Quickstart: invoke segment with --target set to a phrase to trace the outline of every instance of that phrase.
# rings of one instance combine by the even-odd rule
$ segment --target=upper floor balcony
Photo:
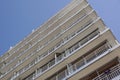
[[[115,65],[114,65],[111,67],[105,70],[101,73],[97,73],[99,74],[94,78],[91,80],[120,80],[120,63],[119,63]],[[112,62],[111,64],[113,64]]]
[[[120,60],[119,56],[113,58],[112,59],[103,65],[99,66],[99,68],[95,69],[93,67],[93,71],[89,74],[78,80],[119,80],[120,78]]]
[[[96,61],[100,58],[106,54],[110,53],[109,52],[110,47],[111,48],[108,43],[104,42],[106,43],[102,43],[102,45],[101,45],[95,49],[94,48],[91,52],[87,52],[90,54],[87,54],[87,53],[78,59],[77,59],[71,63],[67,64],[66,68],[67,67],[68,68],[62,69],[52,76],[45,80],[65,80],[69,78],[70,77],[83,69],[89,65]],[[82,79],[85,80],[87,79]]]

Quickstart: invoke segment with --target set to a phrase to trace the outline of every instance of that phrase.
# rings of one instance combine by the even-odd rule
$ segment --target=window
[[[48,69],[48,64],[46,64],[42,67],[41,68],[42,73],[43,72]]]
[[[63,59],[64,55],[63,53],[58,53],[57,56],[57,61],[59,61]]]
[[[66,73],[65,70],[59,73],[58,74],[58,80],[61,80],[65,78],[66,77]]]
[[[55,59],[51,60],[49,63],[49,67],[53,66],[55,63]]]

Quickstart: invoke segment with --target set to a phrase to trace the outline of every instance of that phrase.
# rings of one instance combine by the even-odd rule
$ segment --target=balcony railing
[[[68,78],[77,72],[86,67],[86,65],[89,65],[92,61],[93,63],[95,59],[96,62],[100,57],[100,56],[108,51],[109,51],[110,48],[108,43],[106,43],[104,44],[92,52],[87,55],[88,56],[83,56],[81,60],[81,57],[80,60],[79,60],[73,64],[69,63],[71,64],[67,64],[67,68],[66,70],[67,74],[64,75],[63,73],[63,75],[59,80],[67,80],[67,78]],[[52,80],[55,79],[53,80],[58,80],[57,78],[59,73],[50,78],[48,79]],[[96,80],[111,80],[109,79],[93,79]],[[111,69],[114,70],[116,69]],[[120,70],[119,73],[120,75]],[[116,75],[118,74],[117,72]],[[99,54],[100,53],[102,54]],[[112,78],[112,75],[111,76]]]
[[[81,48],[82,45],[79,46],[80,47],[75,48],[77,44],[78,45],[79,45],[80,42],[78,42],[78,43],[72,47],[73,48],[68,49],[62,53],[58,56],[56,58],[56,62],[50,67],[48,65],[49,63],[45,66],[47,66],[49,67],[45,68],[47,69],[42,72],[42,71],[40,73],[36,74],[36,77],[40,75],[49,69],[53,66],[54,66],[63,60],[67,57],[71,55],[69,54],[73,54],[74,53]],[[93,36],[95,37],[98,33],[97,30],[95,33],[97,34]],[[39,69],[43,70],[41,68]],[[87,41],[88,42],[90,39]],[[73,49],[72,51],[70,50]],[[88,38],[87,36],[86,38]],[[85,43],[84,42],[84,44],[85,44]],[[67,53],[66,54],[66,52],[67,52]],[[68,52],[69,52],[69,53],[68,54]]]
[[[120,64],[117,65],[113,67],[108,70],[107,70],[99,75],[93,79],[91,80],[116,80],[114,79],[118,76],[120,76]],[[120,78],[119,77],[119,79],[120,79]]]
[[[77,62],[72,65],[71,63],[70,68],[70,69],[71,73],[70,71],[71,74],[77,71],[81,68],[83,67],[98,57],[103,54],[107,51],[108,51],[110,47],[109,46],[107,43],[103,45],[98,48],[94,51],[90,53],[86,56],[84,56]]]

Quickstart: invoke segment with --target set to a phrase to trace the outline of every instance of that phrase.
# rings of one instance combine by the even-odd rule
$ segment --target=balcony
[[[80,57],[80,58],[75,61],[71,62],[73,63],[67,64],[67,67],[64,71],[68,72],[66,73],[64,72],[63,76],[59,79],[57,78],[59,75],[60,74],[59,71],[57,72],[58,73],[53,76],[45,80],[65,80],[76,73],[84,68],[92,63],[97,60],[102,56],[104,56],[102,55],[108,53],[109,49],[110,49],[109,44],[105,42],[105,43],[101,45],[96,49],[92,51],[91,50],[91,54],[90,52],[87,53],[90,53],[85,56]],[[96,79],[94,80],[98,80],[100,79]]]
[[[73,46],[69,49],[68,49],[62,53],[57,53],[56,56],[55,60],[56,62],[50,67],[47,65],[50,63],[48,63],[45,65],[49,67],[45,68],[47,69],[43,71],[44,72],[40,71],[40,69],[42,69],[41,67],[39,70],[39,73],[37,75],[36,73],[36,77],[40,76],[40,75],[49,69],[53,66],[57,65],[58,63],[62,61],[69,56],[71,56],[69,55],[74,53],[81,48],[81,44],[79,47],[78,44],[79,46],[79,42]],[[98,34],[97,31],[96,34]],[[95,34],[94,36],[96,36]],[[86,38],[88,38],[87,36]],[[92,36],[91,38],[93,38]],[[93,34],[92,33],[92,35],[93,35]],[[88,41],[89,41],[89,40],[88,39]],[[85,44],[85,43],[84,42],[84,44]],[[77,47],[76,48],[76,46],[77,46]]]
[[[98,75],[98,76],[91,80],[120,80],[120,63],[117,65],[116,65],[113,67],[109,69]]]
[[[105,44],[101,46],[95,50],[90,53],[91,52],[86,53],[86,55],[81,57],[80,60],[71,64],[70,65],[70,74],[74,74],[73,73],[78,71],[79,70],[80,70],[84,67],[92,62],[97,58],[99,58],[99,56],[100,56],[105,53],[105,52],[109,50],[110,47],[109,46],[106,42]]]

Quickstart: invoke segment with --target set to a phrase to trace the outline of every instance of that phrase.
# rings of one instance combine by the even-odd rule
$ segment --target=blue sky
[[[70,0],[0,0],[0,55],[1,55],[6,52],[9,48],[10,46],[14,46],[16,44],[20,41],[24,39],[30,32],[31,34],[32,29],[36,29],[38,27],[46,21],[52,16],[56,13],[66,5],[70,2],[72,1]],[[112,30],[114,34],[120,42],[120,35],[119,37],[120,27],[120,4],[119,6],[120,0],[88,0],[92,6],[96,11],[98,14],[103,20],[108,27]]]

